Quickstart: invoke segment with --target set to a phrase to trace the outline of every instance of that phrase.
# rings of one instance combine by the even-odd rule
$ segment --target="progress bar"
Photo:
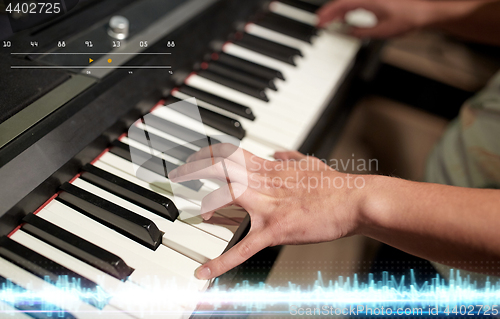
[[[171,66],[11,66],[11,69],[171,69]]]

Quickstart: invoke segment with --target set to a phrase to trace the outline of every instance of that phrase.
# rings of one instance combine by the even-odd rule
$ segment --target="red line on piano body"
[[[61,191],[59,191],[51,197],[46,201],[36,210],[32,213],[35,215],[39,212],[53,200],[59,195]],[[25,223],[21,223],[18,227],[15,228],[12,232],[7,235],[9,238],[22,227]]]
[[[92,163],[92,165],[96,162],[105,154],[110,150],[110,148],[106,148],[103,152],[98,155],[95,159],[90,162],[91,165]]]
[[[69,183],[73,183],[76,179],[80,177],[82,173],[79,173],[73,177],[69,182]]]
[[[184,83],[188,83],[187,82],[191,76],[192,77],[194,75],[196,75],[196,72],[191,72],[188,76],[184,81]]]
[[[152,112],[158,108],[165,105],[165,100],[161,99],[163,100],[160,100],[149,112],[151,113]],[[174,88],[172,91],[175,90]]]

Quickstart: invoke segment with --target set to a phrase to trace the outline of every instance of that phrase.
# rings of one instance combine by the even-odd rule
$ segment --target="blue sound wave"
[[[331,315],[337,314],[364,315],[389,315],[394,314],[405,315],[407,310],[415,311],[419,314],[440,314],[459,315],[464,313],[497,315],[500,308],[500,280],[493,282],[488,279],[482,283],[472,282],[468,276],[462,277],[459,271],[450,271],[450,279],[446,281],[438,275],[429,282],[417,283],[413,270],[410,270],[409,279],[404,276],[398,279],[384,271],[380,279],[376,280],[373,274],[369,274],[367,282],[361,282],[357,275],[345,278],[340,276],[335,280],[324,281],[320,272],[316,281],[306,288],[290,282],[286,287],[272,287],[264,283],[252,284],[245,281],[230,288],[215,282],[211,289],[201,293],[166,283],[162,285],[153,278],[149,279],[150,286],[140,285],[149,293],[145,295],[132,291],[106,292],[86,289],[78,286],[78,282],[65,279],[60,280],[59,289],[64,292],[57,298],[64,298],[65,294],[76,296],[96,308],[96,312],[101,311],[107,303],[113,305],[113,300],[125,297],[138,303],[142,309],[114,306],[116,309],[142,316],[150,312],[166,312],[165,304],[171,303],[170,309],[176,309],[172,305],[185,303],[202,305],[202,309],[208,309],[212,312],[234,315],[258,312],[264,314],[302,314]],[[64,304],[68,306],[63,309],[54,306],[44,291],[30,291],[30,287],[21,287],[6,279],[1,285],[0,296],[0,312],[5,311],[1,304],[7,304],[21,311],[30,311],[54,313],[54,317],[64,316],[71,319],[71,313],[78,313],[78,309],[73,309],[70,302]],[[318,311],[318,313],[307,313],[307,311]],[[197,311],[204,314],[208,311]]]

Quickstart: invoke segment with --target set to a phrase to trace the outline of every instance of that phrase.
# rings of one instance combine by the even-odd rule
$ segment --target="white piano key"
[[[152,155],[163,159],[169,162],[179,166],[185,163],[181,161],[166,154],[161,152],[157,148],[152,148],[137,141],[127,137],[121,137],[120,141],[135,148]],[[209,192],[219,188],[221,186],[213,181],[203,179],[200,180],[203,184],[202,188],[206,188],[207,192]]]
[[[252,121],[246,118],[242,117],[201,100],[197,99],[197,104],[200,106],[212,111],[239,121],[246,132],[247,136],[242,141],[241,147],[253,153],[262,157],[268,157],[274,153],[271,147],[267,146],[270,144],[274,144],[274,141],[269,141],[269,136],[275,136],[275,134],[282,134],[279,128],[275,128],[269,125],[269,123],[263,123],[258,115],[256,119]],[[194,98],[179,91],[175,91],[171,94],[177,98],[181,99]],[[262,143],[255,142],[247,143],[247,137],[253,137],[259,140],[268,140],[268,145],[262,145]],[[216,135],[227,135],[227,134],[217,131]],[[214,133],[210,134],[207,132],[208,135],[215,135]],[[217,129],[212,128],[211,132]]]
[[[247,138],[245,138],[240,142],[240,147],[252,153],[264,158],[270,159],[276,150],[283,149],[275,145],[269,146]],[[171,110],[179,115],[182,119],[181,123],[185,126],[193,129],[199,133],[214,137],[221,136],[228,136],[228,135],[210,126],[205,126],[203,132],[195,129],[197,127],[190,127],[183,123],[189,123],[188,117],[173,110]],[[175,141],[169,138],[169,135],[159,130],[147,125],[141,123],[137,123],[137,126],[142,129],[146,129],[152,133],[168,139],[181,145],[187,145],[188,142],[178,139]],[[208,108],[215,112],[219,112],[220,108],[213,106],[210,107],[208,103],[203,102],[205,106],[209,106]],[[167,115],[160,112],[152,113],[165,119]],[[191,98],[190,96],[184,95],[179,95],[183,98]],[[229,112],[225,113],[222,112],[219,114],[228,115]],[[236,116],[232,118],[239,120],[240,118]],[[197,104],[203,101],[197,100]],[[264,132],[270,132],[266,130]],[[199,150],[199,148],[194,150]]]
[[[5,302],[1,301],[0,302],[0,319],[11,319],[15,318],[16,319],[32,319],[32,317],[27,315],[27,314],[20,311],[9,304]]]
[[[7,278],[16,284],[32,292],[39,293],[39,297],[43,298],[47,302],[64,310],[69,311],[73,315],[80,319],[93,318],[103,315],[107,318],[126,319],[134,318],[129,315],[119,311],[115,308],[108,305],[100,310],[82,301],[75,295],[62,290],[38,277],[0,257],[0,276]]]
[[[181,184],[172,185],[169,179],[165,177],[147,169],[141,169],[139,175],[136,174],[136,165],[129,161],[109,152],[101,156],[100,160],[127,173],[137,177],[149,183],[167,190],[176,196],[186,199],[200,206],[203,198],[213,191],[203,186],[198,192]]]
[[[261,121],[270,125],[274,125],[277,131],[279,130],[287,133],[294,130],[296,125],[300,125],[298,119],[291,114],[284,114],[276,109],[275,103],[265,102],[246,94],[210,80],[194,74],[189,77],[186,81],[186,84],[201,90],[227,99],[245,106],[249,106],[257,117]],[[161,111],[161,109],[156,109],[155,111]],[[275,118],[275,116],[279,116],[279,118]]]
[[[201,217],[199,217],[200,207],[193,203],[179,197],[175,197],[169,192],[160,187],[154,186],[107,164],[101,161],[96,161],[94,165],[108,172],[135,184],[150,190],[168,198],[174,202],[180,213],[178,219],[202,230],[215,235],[227,241],[231,240],[236,228],[225,223],[222,225],[217,224],[213,225],[211,220],[209,223],[203,222]],[[216,217],[226,217],[233,220],[238,223],[247,215],[246,211],[239,207],[229,207],[227,208],[220,209],[221,213],[219,215],[219,210],[213,215]],[[221,226],[230,230],[232,234],[219,232],[215,233],[212,229],[212,227],[219,227]]]
[[[317,15],[314,13],[308,12],[300,9],[278,1],[272,1],[269,6],[270,11],[275,13],[286,17],[312,26],[316,26],[319,21]]]
[[[98,284],[106,293],[110,295],[109,305],[126,312],[130,310],[132,314],[141,312],[147,305],[139,303],[135,295],[148,295],[146,287],[141,287],[129,281],[123,282],[97,269],[86,263],[81,261],[30,235],[21,230],[12,234],[11,239],[61,265]],[[176,310],[181,310],[178,306]]]
[[[162,239],[162,244],[200,263],[204,263],[221,255],[228,243],[221,239],[194,227],[179,220],[172,222],[130,202],[112,194],[98,187],[80,179],[76,179],[72,184],[102,198],[138,214],[153,221],[164,234]],[[221,231],[228,230],[221,228]]]
[[[150,190],[168,198],[174,202],[180,213],[178,219],[204,231],[215,235],[227,241],[231,240],[236,229],[235,227],[228,225],[223,225],[206,223],[199,217],[200,207],[193,203],[179,197],[175,197],[170,193],[168,191],[156,186],[154,186],[120,170],[100,161],[96,161],[93,165],[130,182]],[[220,217],[226,217],[240,223],[242,219],[247,213],[241,208],[233,207],[236,212],[232,212],[230,208],[221,209],[222,215],[217,212],[213,216]],[[216,232],[211,228],[221,226],[230,230],[231,234],[225,231],[223,232]]]
[[[185,83],[196,88],[219,96],[243,105],[250,106],[253,110],[260,123],[265,123],[271,127],[275,128],[275,132],[273,138],[276,144],[288,149],[298,131],[303,124],[297,114],[295,114],[288,109],[286,112],[282,112],[284,107],[277,108],[273,103],[266,103],[250,96],[219,84],[215,82],[193,74]]]
[[[131,281],[142,286],[144,282],[150,281],[154,279],[160,283],[170,283],[175,282],[180,285],[186,287],[192,287],[201,291],[205,290],[208,284],[207,281],[199,280],[194,277],[194,272],[200,264],[191,259],[176,252],[165,246],[160,245],[155,252],[91,219],[63,204],[55,200],[53,200],[36,215],[78,236],[119,256],[131,267],[135,269],[130,278]]]

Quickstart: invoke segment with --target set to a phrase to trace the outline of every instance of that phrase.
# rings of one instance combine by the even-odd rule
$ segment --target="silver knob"
[[[119,40],[123,40],[127,38],[129,34],[129,23],[128,19],[122,16],[114,16],[109,20],[108,34],[112,37]]]

